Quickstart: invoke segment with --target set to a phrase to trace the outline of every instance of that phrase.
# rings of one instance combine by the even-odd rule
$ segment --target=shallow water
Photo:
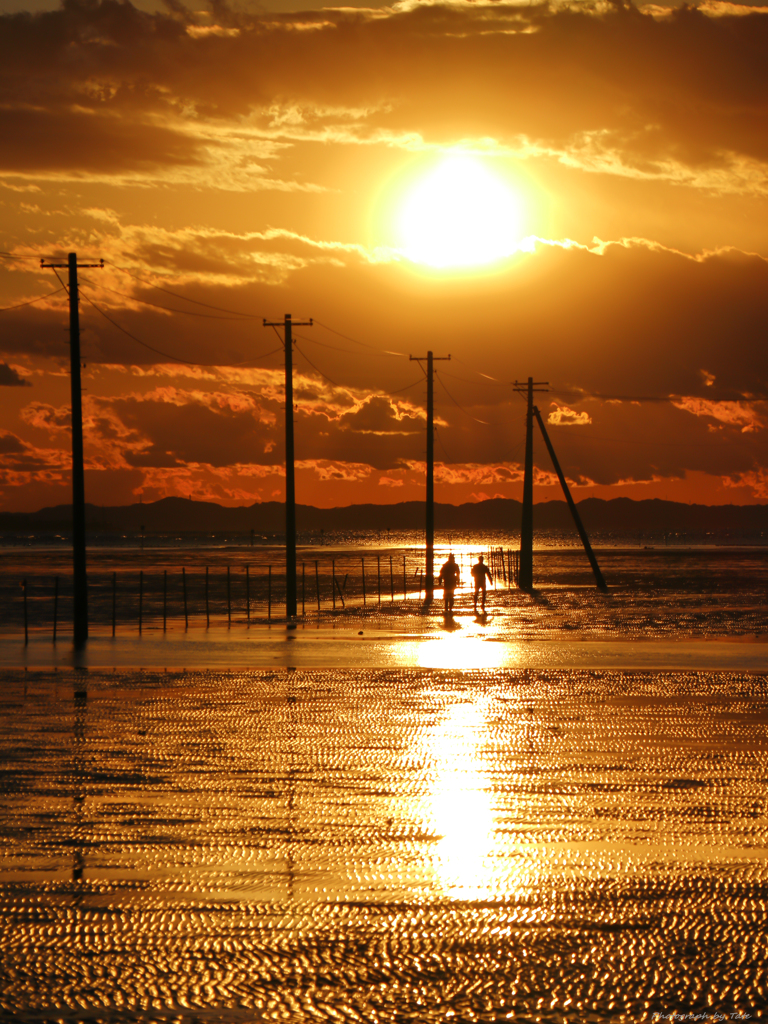
[[[2,689],[3,807],[0,873],[0,1017],[10,1021],[358,1021],[362,1022],[643,1021],[677,1012],[712,1021],[734,1013],[764,1020],[768,1003],[768,851],[767,778],[768,675],[735,673],[524,670],[451,671],[386,669],[182,673],[4,672]]]

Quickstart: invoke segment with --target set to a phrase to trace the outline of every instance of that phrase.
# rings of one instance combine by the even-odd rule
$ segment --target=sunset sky
[[[261,319],[315,319],[314,327],[298,328],[295,362],[297,501],[323,506],[423,498],[426,380],[409,355],[452,355],[436,367],[436,500],[450,503],[521,495],[525,405],[510,384],[517,378],[550,381],[551,392],[536,396],[576,498],[625,496],[711,503],[768,503],[768,8],[706,0],[695,9],[613,3],[414,2],[336,7],[269,0],[262,4],[152,2],[0,0],[0,425],[1,509],[29,510],[70,501],[68,324],[66,292],[39,263],[75,251],[83,262],[106,261],[105,269],[81,271],[87,501],[120,505],[178,495],[236,505],[283,498],[282,340]],[[536,437],[536,501],[560,496],[541,438]]]

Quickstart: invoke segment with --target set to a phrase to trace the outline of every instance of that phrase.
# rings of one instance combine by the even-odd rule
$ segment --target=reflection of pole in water
[[[288,708],[288,767],[287,772],[288,800],[286,828],[288,838],[287,843],[286,865],[288,873],[288,897],[291,904],[295,903],[295,878],[294,845],[296,834],[295,811],[295,774],[297,770],[294,761],[294,745],[296,737],[293,707],[297,698],[290,692],[295,668],[288,667],[288,692],[286,696],[286,701]]]
[[[87,704],[87,691],[84,685],[80,686],[76,685],[74,692],[74,717],[72,759],[73,767],[73,853],[72,882],[82,882],[85,864],[84,852],[80,842],[83,838],[86,791],[85,737]]]

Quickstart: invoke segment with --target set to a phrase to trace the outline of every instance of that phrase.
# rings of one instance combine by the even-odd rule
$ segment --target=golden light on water
[[[413,262],[437,268],[479,266],[510,256],[521,248],[522,204],[520,199],[508,184],[490,170],[478,159],[470,155],[454,154],[445,158],[440,164],[411,187],[399,211],[398,230],[402,252]]]
[[[495,818],[491,792],[483,769],[483,757],[478,743],[485,726],[484,702],[469,701],[452,705],[447,716],[430,738],[431,755],[437,760],[435,781],[429,809],[431,829],[440,836],[436,849],[434,863],[442,887],[456,896],[459,892],[465,899],[490,890],[489,875],[493,873],[493,866],[489,861],[494,845]]]

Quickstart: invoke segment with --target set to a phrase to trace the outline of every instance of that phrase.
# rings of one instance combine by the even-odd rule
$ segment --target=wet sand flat
[[[763,1019],[768,1015],[768,733],[767,673],[488,668],[460,670],[415,667],[185,672],[3,671],[1,688],[3,772],[0,878],[0,1019],[32,1021],[365,1021],[648,1021],[684,1014],[700,1020]]]

